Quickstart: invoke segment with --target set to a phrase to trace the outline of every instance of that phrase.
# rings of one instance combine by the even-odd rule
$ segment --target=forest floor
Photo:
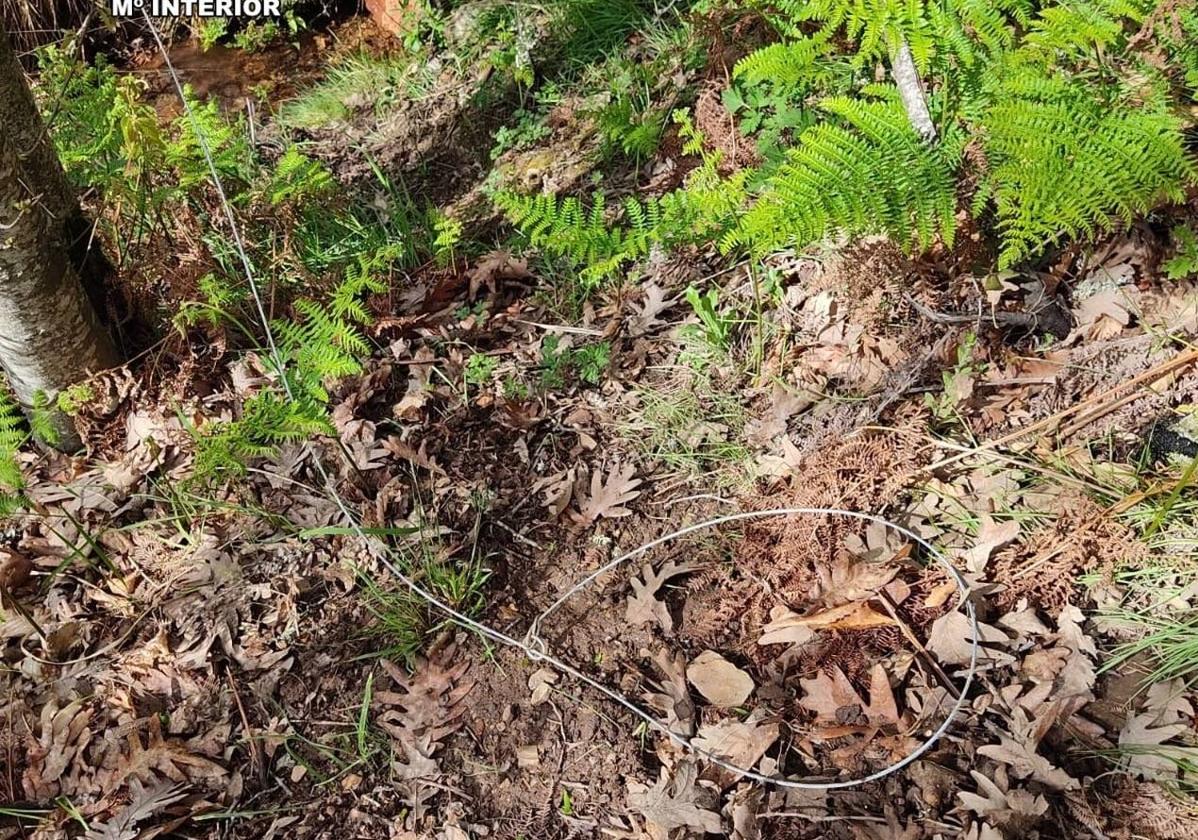
[[[120,290],[109,309],[132,356],[127,367],[98,376],[78,414],[88,451],[74,458],[29,446],[21,455],[30,507],[1,531],[0,840],[12,838],[683,838],[1190,838],[1198,836],[1198,716],[1194,693],[1197,500],[1190,488],[1198,435],[1185,424],[1198,398],[1198,296],[1192,281],[1163,278],[1171,230],[1196,208],[1179,206],[1094,243],[1065,246],[1034,271],[985,289],[970,269],[984,242],[909,257],[881,239],[736,262],[712,248],[657,255],[596,289],[511,238],[485,199],[496,180],[559,192],[662,193],[698,164],[669,124],[650,155],[612,154],[596,112],[628,91],[587,88],[596,75],[629,73],[663,109],[689,100],[699,129],[733,169],[755,154],[720,98],[732,64],[761,36],[752,17],[701,20],[677,50],[653,21],[540,99],[463,60],[409,64],[330,104],[302,95],[346,63],[401,52],[397,38],[363,17],[261,52],[175,46],[179,75],[231,114],[249,114],[256,153],[275,161],[294,137],[398,243],[412,206],[429,204],[465,224],[445,253],[389,269],[369,302],[369,354],[328,392],[338,439],[295,440],[202,491],[194,485],[196,427],[231,418],[272,375],[266,354],[226,321],[171,322],[215,269],[238,273],[213,196],[115,259]],[[827,507],[881,516],[906,531],[830,513],[744,519],[664,542],[577,591],[538,628],[548,651],[637,704],[694,745],[768,777],[816,783],[857,780],[904,759],[939,728],[976,670],[948,733],[902,770],[845,790],[804,790],[754,782],[701,758],[615,702],[530,655],[446,619],[394,579],[393,563],[458,610],[517,640],[571,586],[617,557],[684,526],[733,513]],[[294,300],[324,282],[296,233],[255,250],[300,273],[299,287],[262,271],[269,316],[294,320]],[[163,124],[182,113],[160,56],[149,52],[128,62]],[[257,224],[303,226],[304,207],[236,205],[251,237]],[[916,536],[943,554],[969,585],[965,598]],[[980,639],[975,652],[965,600],[976,610]],[[362,519],[357,534],[332,493]],[[686,289],[717,290],[696,304]]]

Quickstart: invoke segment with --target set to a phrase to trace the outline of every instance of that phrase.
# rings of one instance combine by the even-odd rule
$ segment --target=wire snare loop
[[[339,492],[314,447],[307,439],[301,446],[309,454],[327,492],[355,534],[374,557],[412,593],[459,624],[491,640],[518,649],[532,661],[544,663],[605,695],[683,748],[745,778],[786,788],[828,790],[856,786],[875,781],[903,768],[925,753],[945,734],[962,709],[976,674],[979,646],[979,630],[974,605],[967,599],[968,586],[962,576],[936,548],[908,529],[872,515],[843,510],[816,508],[788,508],[732,514],[688,526],[623,554],[578,582],[534,620],[523,641],[463,614],[404,574],[387,556],[387,546],[369,536]],[[838,515],[881,524],[914,541],[928,551],[954,580],[961,594],[972,633],[971,660],[963,688],[952,709],[940,727],[910,755],[880,771],[859,779],[835,782],[809,782],[769,776],[733,764],[681,736],[618,691],[584,673],[575,666],[553,655],[538,633],[544,621],[573,596],[608,571],[668,541],[721,524],[784,515]],[[293,399],[283,359],[277,347],[241,233],[214,162],[208,140],[186,97],[180,80],[151,16],[143,10],[147,26],[160,52],[189,119],[206,162],[247,280],[270,354],[286,396]]]
[[[831,790],[862,785],[881,779],[909,765],[929,750],[945,735],[963,708],[976,675],[979,653],[979,631],[975,605],[968,597],[969,587],[962,575],[940,550],[911,530],[875,515],[833,508],[803,508],[799,507],[735,513],[695,523],[653,540],[617,557],[580,580],[534,619],[521,646],[533,661],[555,662],[540,632],[545,620],[575,596],[605,574],[659,546],[690,534],[729,523],[795,515],[838,516],[882,525],[921,546],[945,571],[957,586],[959,594],[959,607],[963,606],[969,622],[971,637],[970,662],[963,685],[949,713],[939,727],[913,751],[902,759],[862,778],[833,782],[810,782],[766,776],[724,761],[721,757],[692,743],[690,739],[671,730],[659,720],[620,696],[619,702],[680,746],[726,769],[754,780],[786,788],[817,790]],[[610,698],[613,692],[601,688]],[[586,682],[596,685],[589,677]]]

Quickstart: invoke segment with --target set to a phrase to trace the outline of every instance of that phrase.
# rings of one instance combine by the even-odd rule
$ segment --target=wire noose
[[[534,619],[524,639],[518,639],[461,613],[403,573],[386,554],[386,546],[366,533],[349,505],[344,501],[310,441],[304,441],[303,448],[308,452],[328,494],[354,532],[375,559],[414,594],[461,625],[489,639],[522,651],[531,661],[542,662],[588,686],[624,708],[682,748],[742,777],[784,788],[824,791],[853,787],[876,781],[904,768],[925,753],[943,737],[962,710],[976,674],[979,651],[979,633],[975,607],[968,597],[968,586],[964,578],[939,550],[910,530],[871,514],[828,508],[787,508],[731,514],[691,525],[626,552],[578,582]],[[942,566],[961,592],[958,608],[964,607],[972,631],[970,663],[960,695],[943,723],[908,756],[866,777],[836,782],[802,781],[767,775],[731,763],[680,734],[617,691],[549,652],[539,630],[551,614],[606,572],[662,544],[694,532],[732,522],[788,515],[837,515],[886,526],[920,545]],[[292,397],[284,360],[279,353],[237,222],[212,156],[211,148],[150,14],[143,8],[145,20],[181,100],[208,167],[247,280],[270,355],[286,393]]]

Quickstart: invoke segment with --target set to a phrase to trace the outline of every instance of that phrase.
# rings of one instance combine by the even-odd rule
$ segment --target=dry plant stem
[[[897,612],[896,605],[890,595],[884,591],[879,590],[876,594],[888,614],[892,618],[907,641],[915,647],[918,657],[937,677],[948,692],[956,699],[960,699],[960,692],[947,674],[909,627],[901,618]]]
[[[1035,433],[1047,430],[1078,413],[1091,421],[1105,413],[1106,407],[1126,388],[1134,388],[1172,372],[1189,366],[1198,361],[1198,349],[1193,349],[1092,397],[1087,398],[1068,408],[1023,428],[986,442],[968,451],[943,459],[928,466],[928,470],[940,469],[985,451],[998,448]]]
[[[928,108],[925,93],[908,43],[904,39],[900,47],[892,57],[891,64],[891,72],[909,120],[916,133],[926,142],[930,143],[936,140],[937,133]]]

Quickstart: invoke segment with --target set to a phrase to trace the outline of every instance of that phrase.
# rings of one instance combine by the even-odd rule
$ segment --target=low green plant
[[[682,366],[672,381],[660,387],[635,389],[641,410],[621,426],[621,436],[633,444],[648,458],[659,460],[670,468],[696,475],[702,474],[719,485],[738,485],[746,480],[750,453],[743,441],[747,415],[745,407],[735,393],[716,384],[709,369]]]
[[[611,346],[609,342],[599,342],[573,350],[571,360],[580,380],[591,385],[599,385],[610,364],[611,354]]]
[[[23,492],[25,488],[25,481],[17,457],[20,449],[28,439],[23,416],[18,405],[6,394],[0,392],[0,518],[9,516],[24,505]]]
[[[1110,670],[1134,658],[1149,654],[1153,663],[1145,681],[1151,683],[1182,679],[1188,687],[1198,681],[1198,613],[1186,612],[1171,615],[1158,609],[1151,612],[1121,611],[1110,614],[1109,618],[1137,632],[1139,637],[1117,646],[1102,666],[1102,670]]]
[[[450,623],[440,613],[406,587],[384,587],[370,576],[362,574],[367,608],[375,619],[369,631],[382,640],[383,646],[375,652],[379,657],[400,659],[411,666],[429,637]],[[416,543],[400,551],[395,561],[403,573],[419,581],[423,587],[452,608],[466,615],[476,615],[485,606],[484,591],[490,572],[472,557],[465,560],[455,560],[438,540],[422,533]]]
[[[543,113],[518,108],[513,114],[514,124],[501,126],[493,135],[493,144],[490,154],[492,161],[496,160],[509,150],[518,150],[531,146],[551,133]]]
[[[299,204],[324,197],[334,192],[336,183],[332,173],[324,164],[307,156],[296,145],[290,144],[275,165],[263,192],[271,206],[276,206],[289,202]]]
[[[541,344],[540,385],[543,390],[557,390],[565,387],[573,375],[586,384],[598,385],[610,364],[610,342],[600,342],[578,348],[563,346],[562,340],[557,335],[546,335]]]
[[[95,389],[89,383],[79,383],[63,390],[57,395],[56,404],[59,411],[71,416],[78,414],[82,408],[96,399]]]
[[[605,82],[607,86],[604,96],[607,101],[600,107],[590,112],[603,140],[605,152],[610,155],[617,152],[632,160],[637,165],[655,153],[665,127],[668,111],[654,103],[654,91],[651,65],[609,61],[603,65]]]
[[[344,281],[334,290],[327,304],[301,298],[293,304],[298,317],[273,323],[279,366],[271,354],[264,357],[272,367],[280,384],[260,391],[244,403],[239,419],[213,422],[196,432],[197,447],[192,481],[201,484],[244,474],[249,461],[273,455],[282,444],[335,433],[327,414],[328,383],[362,372],[361,359],[371,350],[359,327],[371,319],[362,299],[366,294],[385,292],[386,286],[370,276],[370,265],[364,262],[348,272]]]
[[[740,133],[755,138],[757,151],[771,167],[779,162],[797,135],[817,121],[819,113],[808,105],[809,97],[848,92],[852,79],[851,68],[842,60],[835,58],[834,44],[825,31],[811,36],[797,34],[793,39],[773,44],[753,52],[741,59],[734,68],[734,81],[721,93],[725,107],[736,119]]]
[[[693,286],[689,286],[685,291],[685,297],[700,322],[701,336],[706,343],[716,349],[725,350],[729,347],[736,321],[722,310],[720,304],[720,291],[716,288],[712,288],[703,293]]]
[[[464,229],[463,223],[457,219],[434,210],[432,214],[432,231],[434,235],[432,242],[432,249],[438,263],[443,266],[451,265],[455,259],[455,251],[461,242]]]
[[[48,115],[52,139],[69,178],[76,186],[97,192],[102,200],[101,228],[119,254],[129,241],[139,242],[154,228],[170,236],[174,227],[169,210],[173,205],[195,199],[210,186],[208,164],[196,132],[203,134],[216,167],[234,195],[256,176],[257,167],[241,117],[226,116],[215,102],[200,102],[188,87],[183,91],[189,109],[163,126],[155,109],[144,101],[146,84],[137,76],[120,74],[101,58],[89,65],[67,48],[49,46],[38,52],[40,74],[35,93]]]
[[[194,30],[201,51],[207,52],[227,35],[229,27],[229,19],[225,17],[201,18]]]
[[[1174,251],[1173,256],[1162,263],[1162,268],[1169,279],[1174,280],[1180,280],[1198,273],[1198,236],[1188,224],[1179,224],[1172,229],[1172,235]]]
[[[957,348],[954,368],[941,372],[942,382],[942,390],[938,393],[928,393],[924,395],[925,403],[930,410],[934,419],[940,423],[947,423],[959,420],[959,409],[965,389],[972,390],[972,380],[984,370],[984,366],[978,363],[974,358],[977,341],[977,334],[971,331],[965,334]]]
[[[588,208],[578,197],[561,198],[546,194],[527,196],[500,190],[492,199],[529,242],[549,258],[562,259],[581,269],[580,278],[586,290],[595,288],[633,260],[646,258],[654,248],[667,249],[685,244],[706,242],[725,233],[734,225],[747,196],[747,170],[726,178],[719,176],[720,153],[705,151],[702,137],[686,112],[680,111],[673,116],[684,142],[684,153],[701,155],[703,163],[689,174],[684,188],[642,201],[628,197],[609,215],[605,195],[596,192]]]
[[[953,246],[964,209],[970,211],[996,239],[998,269],[1010,269],[1069,239],[1085,239],[1126,224],[1163,203],[1179,201],[1198,180],[1198,168],[1185,143],[1183,112],[1198,65],[1198,51],[1174,31],[1151,56],[1136,28],[1152,24],[1150,0],[1090,0],[1034,6],[1024,0],[852,3],[847,0],[779,0],[764,9],[782,38],[739,61],[727,103],[749,129],[762,130],[770,116],[781,118],[771,161],[750,179],[740,172],[723,182],[712,178],[706,162],[697,184],[642,205],[642,225],[628,200],[611,211],[594,199],[588,211],[575,199],[499,197],[498,204],[542,252],[569,256],[592,282],[609,275],[653,248],[699,240],[699,230],[718,237],[723,250],[758,256],[785,247],[804,248],[816,242],[883,234],[910,251]],[[868,67],[892,65],[908,48],[925,83],[936,136],[927,140],[914,129],[897,89],[865,72]],[[1198,31],[1198,20],[1188,8],[1175,19],[1183,31]],[[802,130],[790,131],[796,107],[811,120]]]
[[[484,386],[490,383],[499,364],[498,357],[482,353],[474,353],[468,358],[463,371],[463,375],[467,384],[479,387]]]
[[[406,93],[413,58],[407,54],[378,56],[361,52],[330,68],[323,80],[284,104],[279,111],[279,121],[283,126],[294,129],[318,129],[349,118],[353,110],[368,103],[378,112],[384,111]]]

